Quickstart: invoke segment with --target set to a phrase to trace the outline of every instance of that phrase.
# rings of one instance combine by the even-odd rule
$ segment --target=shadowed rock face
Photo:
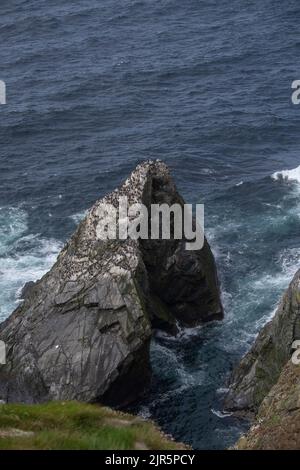
[[[225,404],[227,409],[247,411],[256,413],[260,405],[277,381],[284,367],[291,357],[292,351],[292,344],[294,340],[300,339],[300,269],[294,277],[289,287],[285,293],[273,319],[262,330],[258,336],[253,346],[243,359],[232,375],[229,392]]]
[[[122,186],[95,204],[62,251],[50,272],[24,292],[24,301],[0,327],[0,338],[7,344],[7,364],[0,367],[0,399],[10,402],[38,402],[55,399],[67,400],[100,401],[107,404],[122,406],[136,399],[148,386],[151,375],[149,356],[149,346],[153,328],[163,328],[171,332],[176,332],[176,323],[193,326],[205,321],[222,318],[223,314],[214,260],[207,241],[201,251],[185,251],[185,240],[100,240],[97,236],[97,229],[103,222],[100,204],[109,203],[118,208],[119,196],[127,196],[129,204],[142,203],[148,206],[152,203],[183,204],[183,200],[178,193],[165,164],[158,161],[140,164]]]

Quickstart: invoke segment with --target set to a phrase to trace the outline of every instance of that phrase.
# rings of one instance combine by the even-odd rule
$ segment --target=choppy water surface
[[[120,183],[140,160],[160,157],[170,165],[179,188],[188,202],[205,202],[207,234],[218,262],[225,309],[225,321],[183,331],[176,339],[159,334],[152,345],[153,382],[150,394],[138,407],[139,412],[158,421],[166,431],[197,448],[224,448],[233,443],[244,428],[245,424],[222,412],[222,401],[227,376],[232,367],[250,346],[260,328],[271,316],[282,292],[299,266],[300,190],[300,160],[299,107],[291,105],[291,82],[300,78],[297,63],[299,52],[298,29],[300,6],[296,0],[277,1],[205,0],[97,1],[2,0],[0,34],[1,59],[0,79],[6,81],[8,105],[0,107],[0,316],[3,320],[16,306],[19,290],[26,281],[39,278],[53,263],[64,241],[72,233],[82,214],[95,200]]]

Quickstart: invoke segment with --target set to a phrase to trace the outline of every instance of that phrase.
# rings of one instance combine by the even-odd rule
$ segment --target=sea
[[[205,203],[205,231],[217,262],[225,314],[224,321],[181,331],[175,338],[157,332],[151,347],[153,378],[149,393],[134,407],[136,412],[157,422],[165,432],[197,449],[221,449],[232,446],[249,424],[224,411],[223,402],[231,370],[249,349],[263,325],[271,319],[282,294],[300,265],[300,107],[292,103],[292,82],[300,78],[300,37],[299,33],[300,3],[296,0],[79,0],[1,0],[0,48],[1,54],[0,77],[6,84],[6,105],[0,105],[0,318],[4,320],[18,305],[21,287],[28,281],[39,279],[53,265],[60,250],[88,209],[96,200],[119,185],[142,160],[159,158],[167,163],[187,203]]]

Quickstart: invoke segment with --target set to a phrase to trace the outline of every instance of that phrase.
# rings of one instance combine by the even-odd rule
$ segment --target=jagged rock
[[[150,377],[149,345],[153,327],[163,327],[174,332],[177,322],[183,325],[195,325],[205,321],[222,318],[223,314],[214,260],[207,241],[201,251],[185,251],[185,240],[100,240],[96,232],[103,222],[100,204],[109,203],[118,208],[119,196],[127,196],[130,204],[143,202],[147,207],[153,202],[184,203],[175,186],[165,164],[158,161],[140,164],[122,186],[96,203],[91,209],[61,253],[52,269],[39,281],[30,287],[29,295],[25,295],[24,301],[0,327],[0,338],[7,344],[7,364],[0,367],[0,398],[8,402],[40,402],[52,399],[94,401],[121,406],[133,401],[148,385]]]
[[[226,407],[241,412],[249,413],[256,419],[248,433],[240,438],[234,448],[241,450],[272,450],[299,449],[300,443],[300,365],[294,364],[291,358],[294,351],[292,347],[293,342],[300,339],[300,269],[295,275],[289,287],[285,293],[273,319],[263,328],[250,352],[245,356],[233,375],[228,396],[226,400]]]
[[[255,422],[247,434],[241,437],[235,446],[235,449],[242,450],[298,450],[300,447],[300,365],[294,365],[290,359],[284,367],[279,377],[278,381],[271,389],[260,405]]]
[[[29,296],[35,284],[36,283],[32,281],[28,281],[23,287],[20,293],[20,299],[24,299]]]
[[[289,287],[285,293],[273,319],[262,330],[258,336],[253,346],[243,359],[232,375],[231,382],[228,395],[225,402],[225,407],[229,409],[256,413],[263,400],[277,381],[283,368],[291,357],[293,341],[300,339],[300,269],[295,275]]]

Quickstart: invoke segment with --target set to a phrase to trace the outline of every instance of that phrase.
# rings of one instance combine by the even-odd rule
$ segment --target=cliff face
[[[291,359],[293,353],[292,346],[293,341],[300,339],[300,270],[294,277],[282,300],[272,321],[263,328],[250,352],[246,355],[233,374],[229,392],[226,402],[226,407],[235,410],[256,413],[255,423],[247,434],[238,441],[235,448],[240,449],[299,449],[300,445],[300,365],[295,365]]]
[[[284,367],[277,382],[271,389],[259,408],[255,423],[247,434],[239,439],[235,447],[237,450],[299,450],[300,446],[300,366],[292,364],[290,360]]]
[[[153,328],[163,328],[175,333],[177,322],[183,325],[195,325],[205,321],[222,318],[223,312],[221,303],[214,259],[206,239],[203,249],[196,251],[185,251],[185,240],[100,240],[96,232],[104,223],[100,205],[108,203],[117,208],[120,196],[127,196],[129,204],[142,203],[149,207],[151,203],[184,204],[183,200],[177,191],[168,169],[161,161],[140,164],[121,187],[97,202],[91,209],[59,256],[55,265],[40,281],[24,290],[25,300],[0,327],[0,338],[7,345],[7,364],[0,366],[0,399],[9,402],[40,402],[53,399],[95,401],[121,406],[133,401],[148,385],[151,375],[149,356],[149,345]]]
[[[243,358],[240,364],[234,372],[231,381],[230,389],[226,401],[226,408],[234,410],[239,410],[257,412],[259,406],[272,387],[277,381],[283,368],[292,355],[292,344],[294,340],[300,339],[300,271],[298,271],[294,277],[289,287],[285,293],[273,319],[262,329],[249,353]]]

